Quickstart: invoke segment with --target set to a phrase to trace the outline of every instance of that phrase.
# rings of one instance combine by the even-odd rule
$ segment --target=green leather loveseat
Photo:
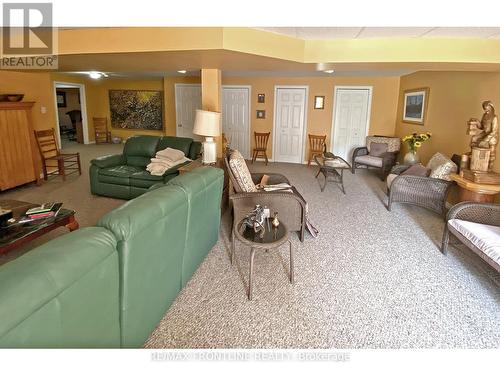
[[[104,215],[94,227],[84,228],[57,238],[0,267],[0,347],[32,347],[41,348],[64,347],[141,347],[181,290],[217,241],[220,227],[220,207],[223,183],[223,170],[215,168],[203,167],[177,177]]]
[[[92,194],[124,199],[132,199],[146,192],[154,184],[167,182],[178,175],[178,169],[183,163],[167,170],[163,176],[155,176],[146,171],[146,167],[157,152],[168,147],[183,151],[186,156],[193,160],[199,156],[201,149],[201,143],[189,138],[166,136],[152,136],[140,135],[129,138],[126,142],[122,154],[104,156],[92,160],[89,171],[91,190]]]

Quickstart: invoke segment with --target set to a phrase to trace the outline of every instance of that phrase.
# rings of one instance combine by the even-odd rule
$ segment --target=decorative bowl
[[[11,102],[19,102],[24,98],[24,94],[7,94],[7,100]]]
[[[7,94],[0,94],[0,102],[4,102],[8,100],[7,98]]]

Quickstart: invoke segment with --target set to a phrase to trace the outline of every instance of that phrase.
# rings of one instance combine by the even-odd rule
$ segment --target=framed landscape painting
[[[403,122],[423,125],[425,121],[425,118],[427,110],[429,95],[429,88],[419,88],[417,89],[405,90],[404,95]]]
[[[112,128],[151,130],[162,130],[163,126],[163,98],[162,91],[142,90],[109,90],[109,97],[111,124]]]

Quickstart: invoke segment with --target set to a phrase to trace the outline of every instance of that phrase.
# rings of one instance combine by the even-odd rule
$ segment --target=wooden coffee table
[[[79,225],[74,216],[76,211],[68,209],[61,208],[57,216],[52,218],[37,220],[29,223],[19,224],[15,224],[6,228],[0,226],[0,254],[4,254],[25,244],[59,227],[65,227],[72,231],[78,229]],[[4,209],[8,209],[13,211],[13,217],[17,219],[25,214],[26,210],[33,207],[39,206],[39,204],[13,200],[0,200],[0,206]]]

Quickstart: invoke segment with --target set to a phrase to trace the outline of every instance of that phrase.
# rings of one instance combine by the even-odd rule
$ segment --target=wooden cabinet
[[[33,128],[31,116],[31,112],[34,102],[0,102],[0,191],[8,189],[24,184],[35,181],[39,184],[40,178],[40,168],[38,160],[38,153]]]

